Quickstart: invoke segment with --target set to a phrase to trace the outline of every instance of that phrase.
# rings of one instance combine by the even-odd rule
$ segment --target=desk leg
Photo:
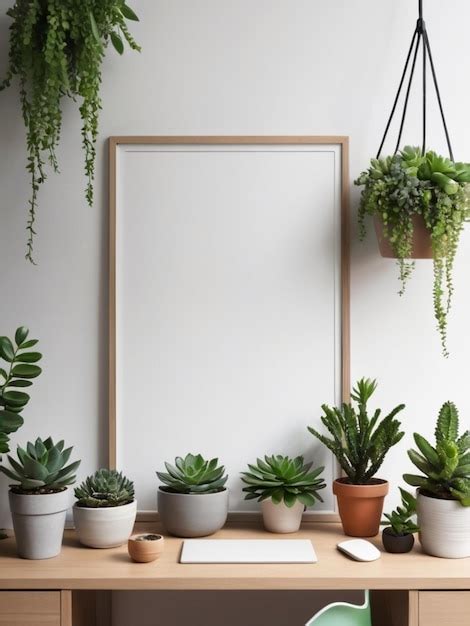
[[[61,626],[72,626],[72,592],[69,590],[62,590],[60,593],[60,622]]]
[[[419,626],[419,618],[418,591],[411,590],[411,591],[371,591],[372,621],[374,626]]]

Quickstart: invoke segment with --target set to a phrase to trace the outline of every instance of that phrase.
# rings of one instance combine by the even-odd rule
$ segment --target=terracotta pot
[[[357,537],[369,537],[376,536],[379,532],[384,499],[389,489],[389,482],[379,479],[372,479],[367,485],[354,485],[348,482],[348,479],[342,478],[334,481],[333,486],[333,493],[337,496],[339,512],[345,535]]]
[[[146,563],[154,561],[160,557],[164,548],[164,539],[162,535],[154,534],[140,534],[138,535],[134,535],[128,539],[128,552],[133,561],[141,563]]]
[[[419,215],[414,215],[412,219],[414,231],[413,236],[411,259],[433,259],[433,254],[430,231],[426,226],[423,217]],[[384,237],[384,233],[382,220],[378,217],[374,215],[374,224],[379,246],[381,256],[387,258],[397,258],[387,238]]]
[[[386,551],[390,553],[406,553],[412,550],[414,543],[414,535],[412,534],[398,535],[394,534],[391,527],[386,527],[382,533],[382,542]]]

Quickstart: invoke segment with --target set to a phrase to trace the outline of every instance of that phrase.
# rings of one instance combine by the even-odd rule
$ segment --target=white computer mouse
[[[337,544],[338,549],[357,561],[365,562],[377,560],[381,557],[381,552],[370,542],[363,539],[353,539],[344,541]]]

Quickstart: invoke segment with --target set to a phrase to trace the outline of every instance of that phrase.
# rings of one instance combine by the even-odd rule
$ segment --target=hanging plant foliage
[[[91,207],[93,200],[93,189],[99,112],[101,108],[100,89],[102,74],[102,63],[109,41],[120,55],[124,52],[124,40],[134,50],[141,50],[127,28],[126,20],[139,20],[133,10],[122,0],[17,0],[7,13],[13,20],[10,29],[9,65],[6,77],[0,85],[0,90],[10,86],[14,77],[18,77],[22,112],[25,125],[28,157],[27,169],[31,177],[31,193],[27,226],[28,235],[26,258],[33,262],[33,248],[35,220],[38,203],[38,190],[47,177],[46,171],[47,165],[58,173],[57,149],[62,129],[62,98],[66,96],[78,101],[82,124],[82,142],[85,156],[86,200]]]
[[[383,235],[388,241],[398,261],[401,286],[400,295],[404,292],[406,282],[414,268],[414,261],[409,260],[412,256],[414,225],[413,220],[414,216],[421,216],[430,235],[434,268],[434,284],[433,291],[434,313],[440,335],[443,352],[447,357],[447,316],[450,310],[453,291],[452,270],[461,232],[465,221],[470,220],[470,164],[456,163],[431,151],[423,155],[420,148],[407,147],[398,154],[386,158],[372,159],[370,168],[356,180],[355,184],[363,186],[358,215],[360,238],[363,239],[366,233],[365,217],[370,214],[382,222]]]

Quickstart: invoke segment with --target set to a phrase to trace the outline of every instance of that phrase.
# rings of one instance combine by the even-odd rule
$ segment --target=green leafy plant
[[[423,475],[404,474],[403,478],[411,486],[418,487],[421,493],[443,499],[450,499],[457,500],[464,506],[470,506],[470,430],[459,436],[459,424],[458,411],[454,403],[446,402],[440,410],[435,431],[435,446],[431,445],[426,439],[417,433],[413,434],[418,451],[412,449],[408,451],[408,456],[415,466],[421,471]]]
[[[331,408],[325,404],[321,406],[325,414],[320,419],[331,435],[327,437],[311,427],[307,429],[324,444],[336,457],[351,484],[367,484],[375,475],[381,466],[388,451],[402,439],[404,432],[400,431],[401,423],[394,417],[406,407],[402,403],[396,407],[385,417],[381,418],[381,409],[376,409],[372,416],[369,416],[367,403],[377,387],[377,381],[363,378],[357,382],[351,394],[351,398],[356,402],[356,408],[350,403],[343,403],[341,407]]]
[[[398,154],[379,159],[372,159],[370,168],[359,176],[354,184],[363,186],[358,214],[360,238],[364,239],[366,232],[365,217],[369,215],[378,217],[383,224],[384,236],[389,242],[398,260],[401,284],[400,295],[404,292],[407,281],[414,267],[414,262],[410,261],[413,237],[413,216],[421,216],[430,234],[433,253],[434,276],[433,297],[434,313],[444,355],[448,356],[447,345],[447,317],[451,307],[453,288],[452,272],[461,232],[465,222],[470,219],[470,164],[453,162],[431,151],[423,155],[420,149],[408,146]]]
[[[80,464],[80,460],[66,465],[71,455],[72,447],[64,449],[64,441],[59,441],[56,445],[50,437],[43,441],[38,437],[34,443],[28,442],[25,449],[17,446],[17,452],[18,461],[8,454],[8,458],[11,468],[0,465],[0,471],[18,484],[10,486],[15,493],[33,494],[44,494],[62,491],[69,485],[74,484],[76,477],[74,473]]]
[[[161,489],[168,492],[186,494],[207,494],[219,492],[225,490],[225,484],[228,478],[225,474],[225,467],[218,465],[218,459],[206,460],[200,455],[187,454],[185,458],[180,457],[176,457],[174,466],[165,462],[167,473],[161,472],[157,472],[157,476],[164,485]]]
[[[419,531],[419,528],[414,520],[416,513],[416,501],[415,497],[404,489],[400,488],[401,498],[401,506],[399,506],[389,514],[384,514],[386,521],[382,521],[382,525],[389,527],[395,536],[402,536],[415,533]]]
[[[18,327],[13,341],[5,336],[0,337],[0,358],[7,364],[0,368],[0,453],[5,453],[9,451],[9,435],[19,429],[25,422],[20,414],[30,400],[29,393],[19,390],[33,385],[32,379],[40,375],[42,370],[37,364],[43,356],[38,352],[29,350],[39,342],[34,339],[28,339],[29,331],[26,327]]]
[[[139,20],[133,10],[122,0],[17,0],[7,13],[13,20],[10,27],[9,65],[5,79],[0,85],[0,90],[10,86],[14,77],[18,77],[22,114],[26,129],[26,139],[28,156],[27,169],[31,178],[32,191],[29,203],[28,234],[26,258],[33,262],[33,246],[39,187],[46,179],[46,163],[58,173],[57,149],[62,131],[62,100],[65,95],[79,101],[79,108],[82,121],[82,142],[85,155],[86,197],[89,206],[93,204],[93,187],[99,112],[101,108],[100,89],[102,78],[102,63],[109,41],[120,55],[124,50],[124,40],[134,50],[141,50],[127,28],[126,20]]]
[[[77,505],[82,507],[91,508],[101,508],[121,506],[128,504],[134,501],[134,487],[133,482],[126,478],[122,473],[116,470],[100,469],[92,475],[88,477],[74,492],[77,499]]]
[[[323,501],[318,492],[326,486],[320,475],[325,467],[319,467],[311,471],[313,462],[305,464],[302,455],[292,459],[287,456],[273,455],[264,457],[264,461],[258,458],[256,465],[248,464],[250,472],[242,472],[242,480],[247,486],[243,488],[246,500],[256,499],[260,501],[271,498],[275,505],[284,502],[289,509],[298,501],[307,506],[312,506],[316,500]]]

